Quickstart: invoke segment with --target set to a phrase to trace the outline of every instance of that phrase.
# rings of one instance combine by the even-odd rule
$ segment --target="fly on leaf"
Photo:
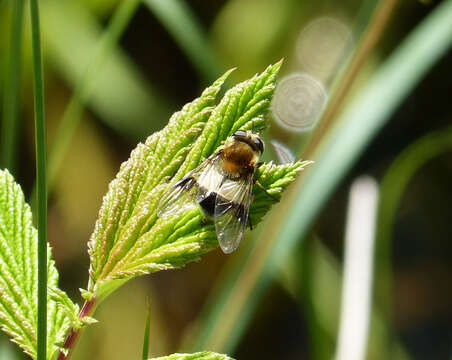
[[[167,217],[175,215],[198,205],[207,217],[214,220],[218,241],[224,253],[231,253],[239,246],[246,228],[254,181],[254,173],[259,164],[259,159],[264,150],[264,143],[257,134],[251,131],[238,130],[226,140],[221,149],[209,157],[196,168],[188,173],[165,193],[159,203],[157,211],[159,217]]]

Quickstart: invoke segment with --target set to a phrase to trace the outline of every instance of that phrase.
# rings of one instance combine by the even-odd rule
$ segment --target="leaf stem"
[[[76,329],[72,328],[69,333],[69,334],[64,343],[63,347],[67,352],[60,351],[57,360],[68,360],[71,356],[73,352],[75,346],[80,337],[82,332],[85,327],[80,327],[82,328]],[[90,300],[85,302],[79,314],[79,318],[82,319],[87,316],[91,316],[94,312],[97,306],[97,300],[98,299],[94,298]]]
[[[40,36],[39,13],[38,0],[31,0],[30,2],[32,45],[34,88],[35,133],[36,151],[37,202],[38,201],[37,213],[38,231],[38,265],[37,334],[37,360],[46,360],[47,324],[47,196],[46,173],[46,132],[44,98],[43,69]]]

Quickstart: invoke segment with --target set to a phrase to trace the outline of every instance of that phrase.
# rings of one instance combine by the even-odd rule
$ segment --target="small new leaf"
[[[207,351],[202,351],[204,352],[200,352],[191,354],[178,354],[178,353],[167,356],[150,359],[148,360],[234,360],[234,359],[226,355]]]
[[[157,218],[156,207],[163,193],[173,184],[218,149],[222,142],[237,130],[263,129],[266,124],[265,115],[269,107],[274,90],[276,78],[281,62],[269,67],[262,73],[237,85],[228,91],[216,106],[215,98],[229,72],[204,91],[199,98],[184,106],[182,110],[174,114],[165,128],[149,137],[144,144],[139,144],[127,162],[123,163],[117,176],[111,183],[104,199],[94,231],[89,242],[89,252],[91,261],[88,291],[99,301],[127,280],[136,276],[183,266],[219,246],[213,224],[206,221],[201,211],[196,208],[168,218]],[[295,178],[297,174],[309,162],[298,162],[284,165],[265,164],[258,170],[256,176],[268,194],[254,186],[255,197],[251,207],[250,216],[253,226],[258,223],[270,208],[280,197],[282,192]]]
[[[84,316],[84,317],[80,319],[82,326],[92,325],[93,324],[98,323],[98,320],[92,317],[88,316]]]
[[[83,299],[87,301],[91,301],[93,299],[94,295],[93,293],[84,289],[80,288],[79,290]]]
[[[73,303],[66,293],[60,289],[55,287],[48,288],[48,292],[50,299],[57,303],[59,307],[66,315],[68,319],[70,319],[72,327],[76,329],[80,328],[83,325],[78,317],[79,309],[78,305]]]
[[[23,350],[33,358],[36,358],[37,334],[37,231],[32,224],[32,215],[29,207],[24,200],[24,196],[20,187],[14,180],[7,170],[0,170],[0,326]],[[48,251],[48,284],[49,288],[47,336],[47,358],[51,360],[59,350],[58,344],[62,343],[67,332],[73,324],[72,320],[77,317],[78,307],[72,303],[65,293],[57,288],[58,274],[51,256],[51,250],[49,246]]]

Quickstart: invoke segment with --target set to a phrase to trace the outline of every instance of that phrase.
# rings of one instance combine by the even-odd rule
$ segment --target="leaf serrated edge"
[[[200,116],[193,116],[212,106],[216,96],[224,82],[232,71],[228,71],[203,92],[199,98],[184,106],[182,110],[173,115],[164,130],[151,135],[153,147],[146,148],[140,145],[133,151],[129,160],[123,164],[116,178],[111,182],[101,208],[99,218],[88,246],[91,260],[90,277],[94,282],[107,273],[104,269],[113,248],[121,246],[117,229],[119,225],[109,227],[109,220],[115,218],[115,214],[120,213],[122,221],[125,208],[129,210],[126,216],[129,220],[134,208],[130,202],[125,204],[118,200],[117,192],[122,191],[124,196],[133,196],[139,199],[142,189],[147,185],[143,183],[140,189],[136,189],[124,180],[133,169],[141,154],[148,160],[145,173],[139,175],[145,179],[157,180],[154,173],[157,165],[162,163],[160,159],[171,144],[170,138],[180,139],[176,136],[178,130],[185,130],[191,126],[199,126],[208,119],[207,113]],[[147,159],[147,155],[152,151],[151,159]],[[192,121],[185,121],[188,117]],[[164,171],[162,176],[168,175]],[[118,253],[122,252],[118,248]]]
[[[0,170],[0,195],[6,198],[6,204],[12,200],[11,207],[15,210],[10,210],[9,215],[15,218],[20,218],[19,223],[14,222],[14,234],[2,234],[2,238],[8,236],[15,239],[20,236],[21,241],[16,243],[16,249],[22,249],[22,253],[18,255],[23,258],[22,266],[24,266],[22,277],[11,278],[11,263],[8,267],[4,262],[0,262],[0,287],[9,285],[12,298],[4,288],[0,293],[0,327],[12,337],[12,341],[16,343],[28,354],[34,358],[36,354],[37,336],[36,338],[37,325],[36,321],[37,311],[36,295],[37,291],[36,281],[37,277],[37,232],[32,223],[30,207],[25,201],[21,187],[15,181],[12,175],[6,170]],[[58,349],[56,342],[62,339],[69,327],[69,323],[57,303],[50,299],[47,302],[47,353],[50,358]],[[47,282],[49,287],[57,287],[58,281],[58,273],[55,267],[55,263],[51,257],[51,247],[47,243]],[[18,254],[11,254],[11,258],[16,258]]]

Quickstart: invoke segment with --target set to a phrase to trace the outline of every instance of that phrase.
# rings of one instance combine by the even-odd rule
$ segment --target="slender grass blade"
[[[36,160],[37,194],[38,250],[38,314],[37,343],[37,360],[46,360],[47,320],[47,195],[46,172],[46,130],[44,100],[44,90],[42,58],[38,0],[31,0],[30,2],[33,57],[33,63],[35,122]]]

